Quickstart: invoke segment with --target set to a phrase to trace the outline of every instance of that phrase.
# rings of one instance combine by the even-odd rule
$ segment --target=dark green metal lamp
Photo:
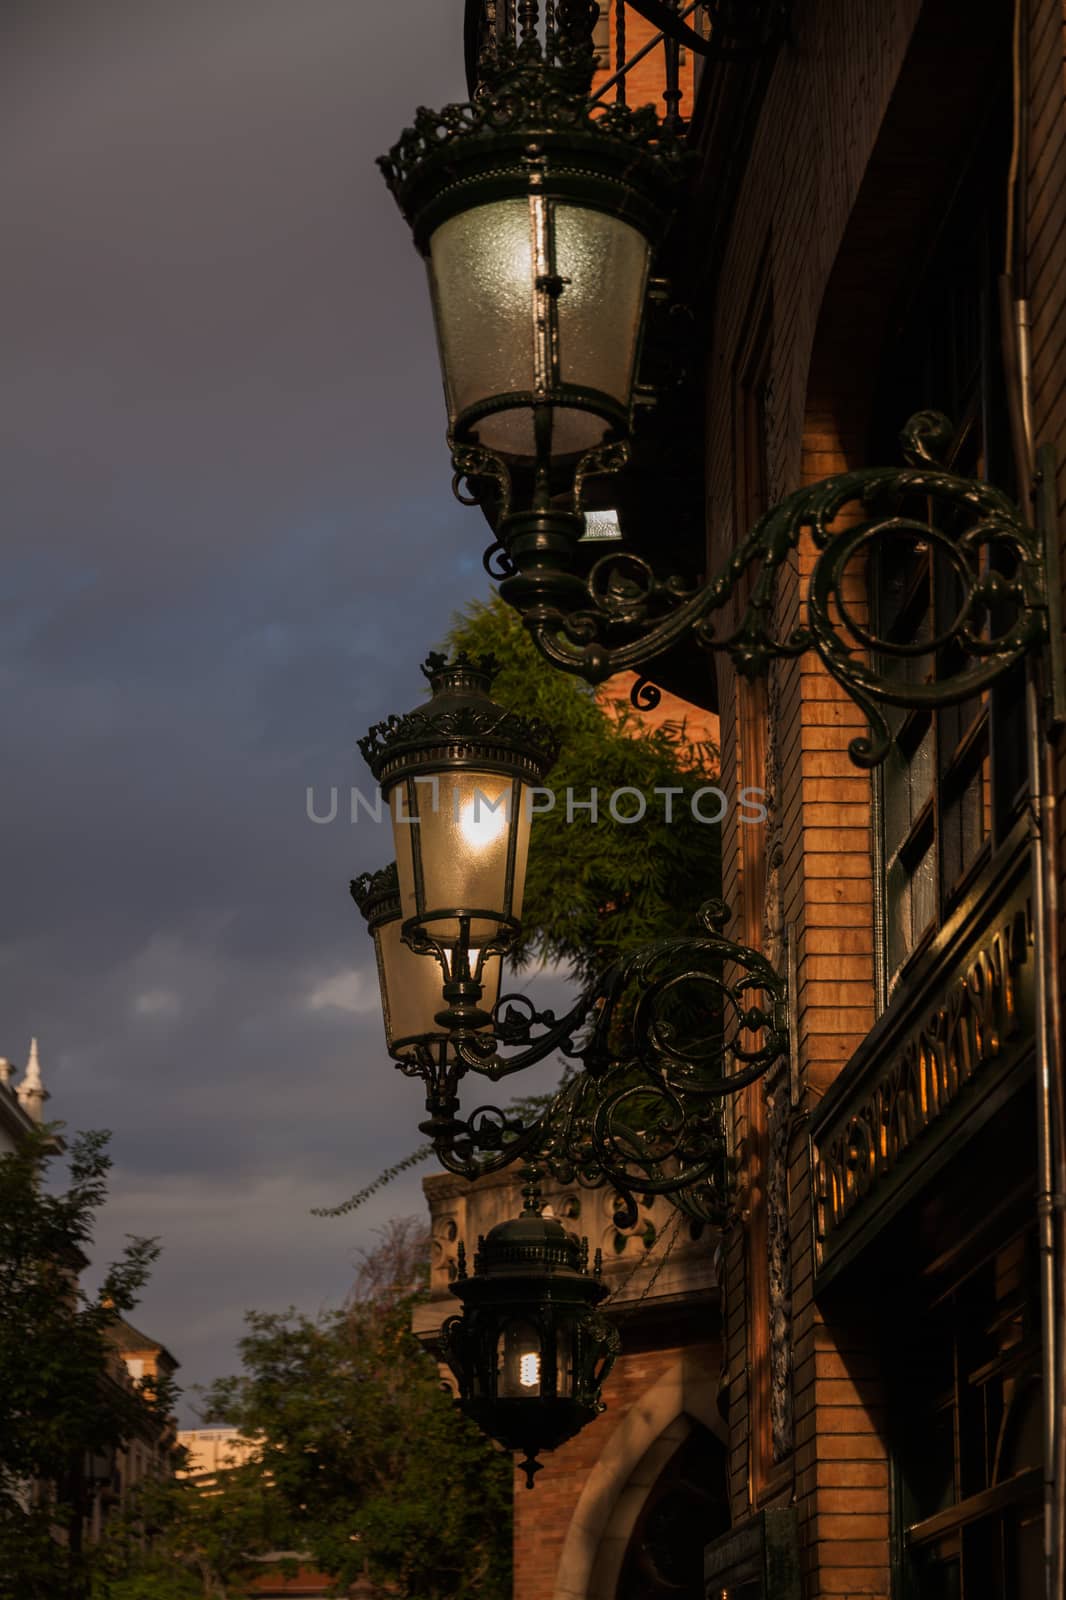
[[[586,476],[620,466],[628,436],[651,264],[674,210],[683,149],[677,138],[664,132],[652,108],[599,107],[588,98],[594,63],[591,35],[599,8],[585,0],[559,0],[556,29],[540,44],[537,0],[521,0],[518,38],[492,41],[476,100],[435,113],[424,109],[380,164],[427,264],[439,343],[457,482],[466,479],[493,522],[508,565],[500,590],[523,610],[574,606],[585,601],[584,583],[574,571],[576,545],[585,532],[580,496]]]
[[[521,1464],[529,1488],[542,1465],[537,1456],[565,1442],[605,1409],[600,1389],[621,1346],[617,1330],[595,1309],[609,1292],[602,1282],[599,1251],[592,1272],[588,1268],[588,1242],[565,1230],[558,1220],[542,1214],[535,1181],[529,1183],[523,1215],[498,1225],[479,1240],[472,1276],[467,1276],[462,1246],[458,1278],[452,1290],[463,1302],[463,1313],[444,1322],[439,1345],[459,1384],[461,1409],[507,1450],[523,1452]]]
[[[492,700],[489,691],[496,664],[488,655],[475,660],[460,652],[452,661],[433,653],[423,667],[433,692],[425,706],[373,727],[359,746],[389,805],[396,849],[396,892],[388,903],[362,889],[364,913],[375,937],[384,994],[390,1013],[398,1004],[423,1005],[424,977],[412,981],[410,962],[426,955],[435,956],[443,973],[443,1005],[437,1008],[434,1026],[457,1039],[488,1027],[499,986],[500,957],[512,946],[518,933],[533,805],[532,792],[543,780],[557,753],[557,740],[545,723],[506,711]]]

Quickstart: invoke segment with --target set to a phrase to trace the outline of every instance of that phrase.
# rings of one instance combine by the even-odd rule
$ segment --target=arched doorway
[[[616,1600],[703,1600],[703,1557],[705,1545],[730,1528],[726,1474],[726,1451],[723,1443],[701,1424],[693,1424],[686,1439],[679,1445],[650,1490],[629,1539],[616,1592]]]

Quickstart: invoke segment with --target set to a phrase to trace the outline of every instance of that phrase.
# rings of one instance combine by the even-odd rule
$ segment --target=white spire
[[[20,1103],[29,1116],[38,1122],[42,1121],[43,1105],[49,1096],[43,1085],[38,1052],[38,1042],[35,1036],[31,1041],[30,1052],[24,1076],[16,1091]]]
[[[0,1085],[6,1087],[10,1085],[13,1070],[11,1062],[6,1058],[0,1057]]]

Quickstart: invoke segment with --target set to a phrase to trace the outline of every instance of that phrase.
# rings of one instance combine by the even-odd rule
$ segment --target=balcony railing
[[[703,58],[727,59],[751,56],[763,48],[769,35],[780,28],[785,12],[784,0],[600,0],[593,32],[598,67],[592,85],[593,101],[641,104],[661,96],[663,124],[678,130],[690,117]],[[493,60],[501,43],[535,36],[549,59],[556,59],[560,17],[568,0],[467,0],[465,30],[466,66],[470,94],[476,96],[485,67]]]

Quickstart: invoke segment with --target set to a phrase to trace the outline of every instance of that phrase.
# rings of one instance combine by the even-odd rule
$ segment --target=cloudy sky
[[[368,782],[354,743],[371,722],[420,698],[419,661],[467,599],[488,592],[480,561],[485,525],[450,498],[442,398],[422,268],[373,162],[421,105],[463,97],[460,0],[6,0],[0,56],[0,484],[0,711],[3,749],[0,1052],[21,1064],[36,1032],[54,1114],[73,1128],[112,1128],[116,1170],[97,1255],[116,1251],[127,1231],[160,1234],[165,1250],[135,1321],[171,1347],[189,1384],[232,1370],[245,1307],[318,1309],[347,1290],[354,1255],[386,1218],[421,1208],[420,1173],[395,1183],[350,1220],[315,1220],[309,1208],[342,1200],[417,1143],[418,1090],[384,1059],[368,942],[347,893],[348,878],[391,854],[384,829],[308,822],[305,792]]]

